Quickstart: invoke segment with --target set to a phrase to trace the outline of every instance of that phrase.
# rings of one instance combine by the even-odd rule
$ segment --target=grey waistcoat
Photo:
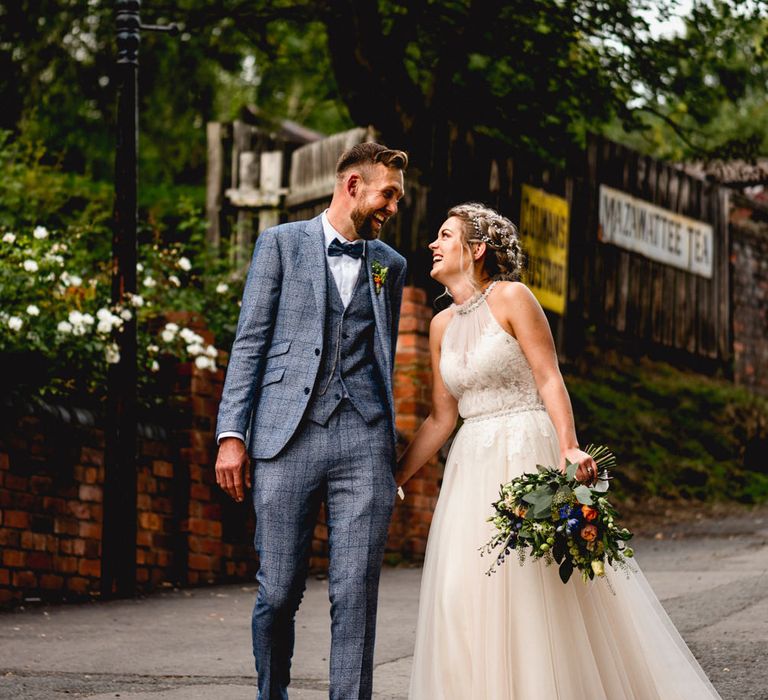
[[[325,424],[341,401],[346,397],[366,422],[370,423],[387,413],[387,404],[381,379],[374,357],[375,320],[367,277],[366,258],[363,258],[360,273],[349,305],[345,308],[330,270],[326,264],[328,310],[325,327],[325,341],[322,360],[314,390],[306,414],[307,418],[319,424]]]

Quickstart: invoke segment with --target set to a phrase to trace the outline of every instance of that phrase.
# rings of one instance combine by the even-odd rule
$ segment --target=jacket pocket
[[[291,341],[288,340],[275,343],[270,347],[266,354],[266,358],[269,358],[281,355],[287,353],[291,345]]]
[[[262,378],[261,387],[278,382],[282,379],[285,372],[285,367],[270,370],[265,372]]]

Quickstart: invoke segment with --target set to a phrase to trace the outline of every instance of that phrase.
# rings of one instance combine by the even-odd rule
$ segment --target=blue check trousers
[[[286,700],[295,637],[294,620],[304,592],[314,528],[321,502],[325,501],[329,548],[329,593],[331,609],[330,700],[365,700],[371,697],[378,586],[386,538],[396,490],[393,474],[394,454],[389,419],[384,417],[367,425],[348,400],[343,401],[324,426],[305,419],[285,449],[274,459],[253,461],[253,498],[256,517],[255,547],[259,555],[258,592],[252,618],[253,649],[258,676],[259,700]]]

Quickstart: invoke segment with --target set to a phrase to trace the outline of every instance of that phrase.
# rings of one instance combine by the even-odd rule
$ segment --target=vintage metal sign
[[[528,185],[523,185],[520,220],[520,231],[521,243],[527,258],[525,281],[544,308],[562,315],[565,314],[568,285],[569,207],[568,202],[564,199]]]
[[[708,278],[712,278],[713,264],[713,229],[711,225],[677,214],[602,184],[599,193],[599,240],[634,252],[656,261]]]

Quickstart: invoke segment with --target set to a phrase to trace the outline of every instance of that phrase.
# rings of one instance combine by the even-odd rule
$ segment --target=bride
[[[413,668],[409,697],[413,700],[701,700],[719,696],[682,640],[639,570],[627,573],[606,568],[607,581],[582,582],[577,576],[564,586],[555,567],[529,561],[521,568],[513,558],[488,577],[485,573],[491,563],[478,552],[492,533],[487,519],[502,483],[542,465],[578,463],[577,479],[591,485],[597,476],[595,462],[578,446],[570,400],[559,369],[549,325],[536,299],[517,279],[523,258],[514,224],[483,205],[469,203],[452,208],[430,247],[433,260],[431,276],[446,286],[455,303],[434,317],[429,331],[434,380],[431,412],[399,462],[397,481],[402,486],[444,444],[454,429],[459,413],[463,420],[447,460],[441,491],[430,532],[423,572]]]

